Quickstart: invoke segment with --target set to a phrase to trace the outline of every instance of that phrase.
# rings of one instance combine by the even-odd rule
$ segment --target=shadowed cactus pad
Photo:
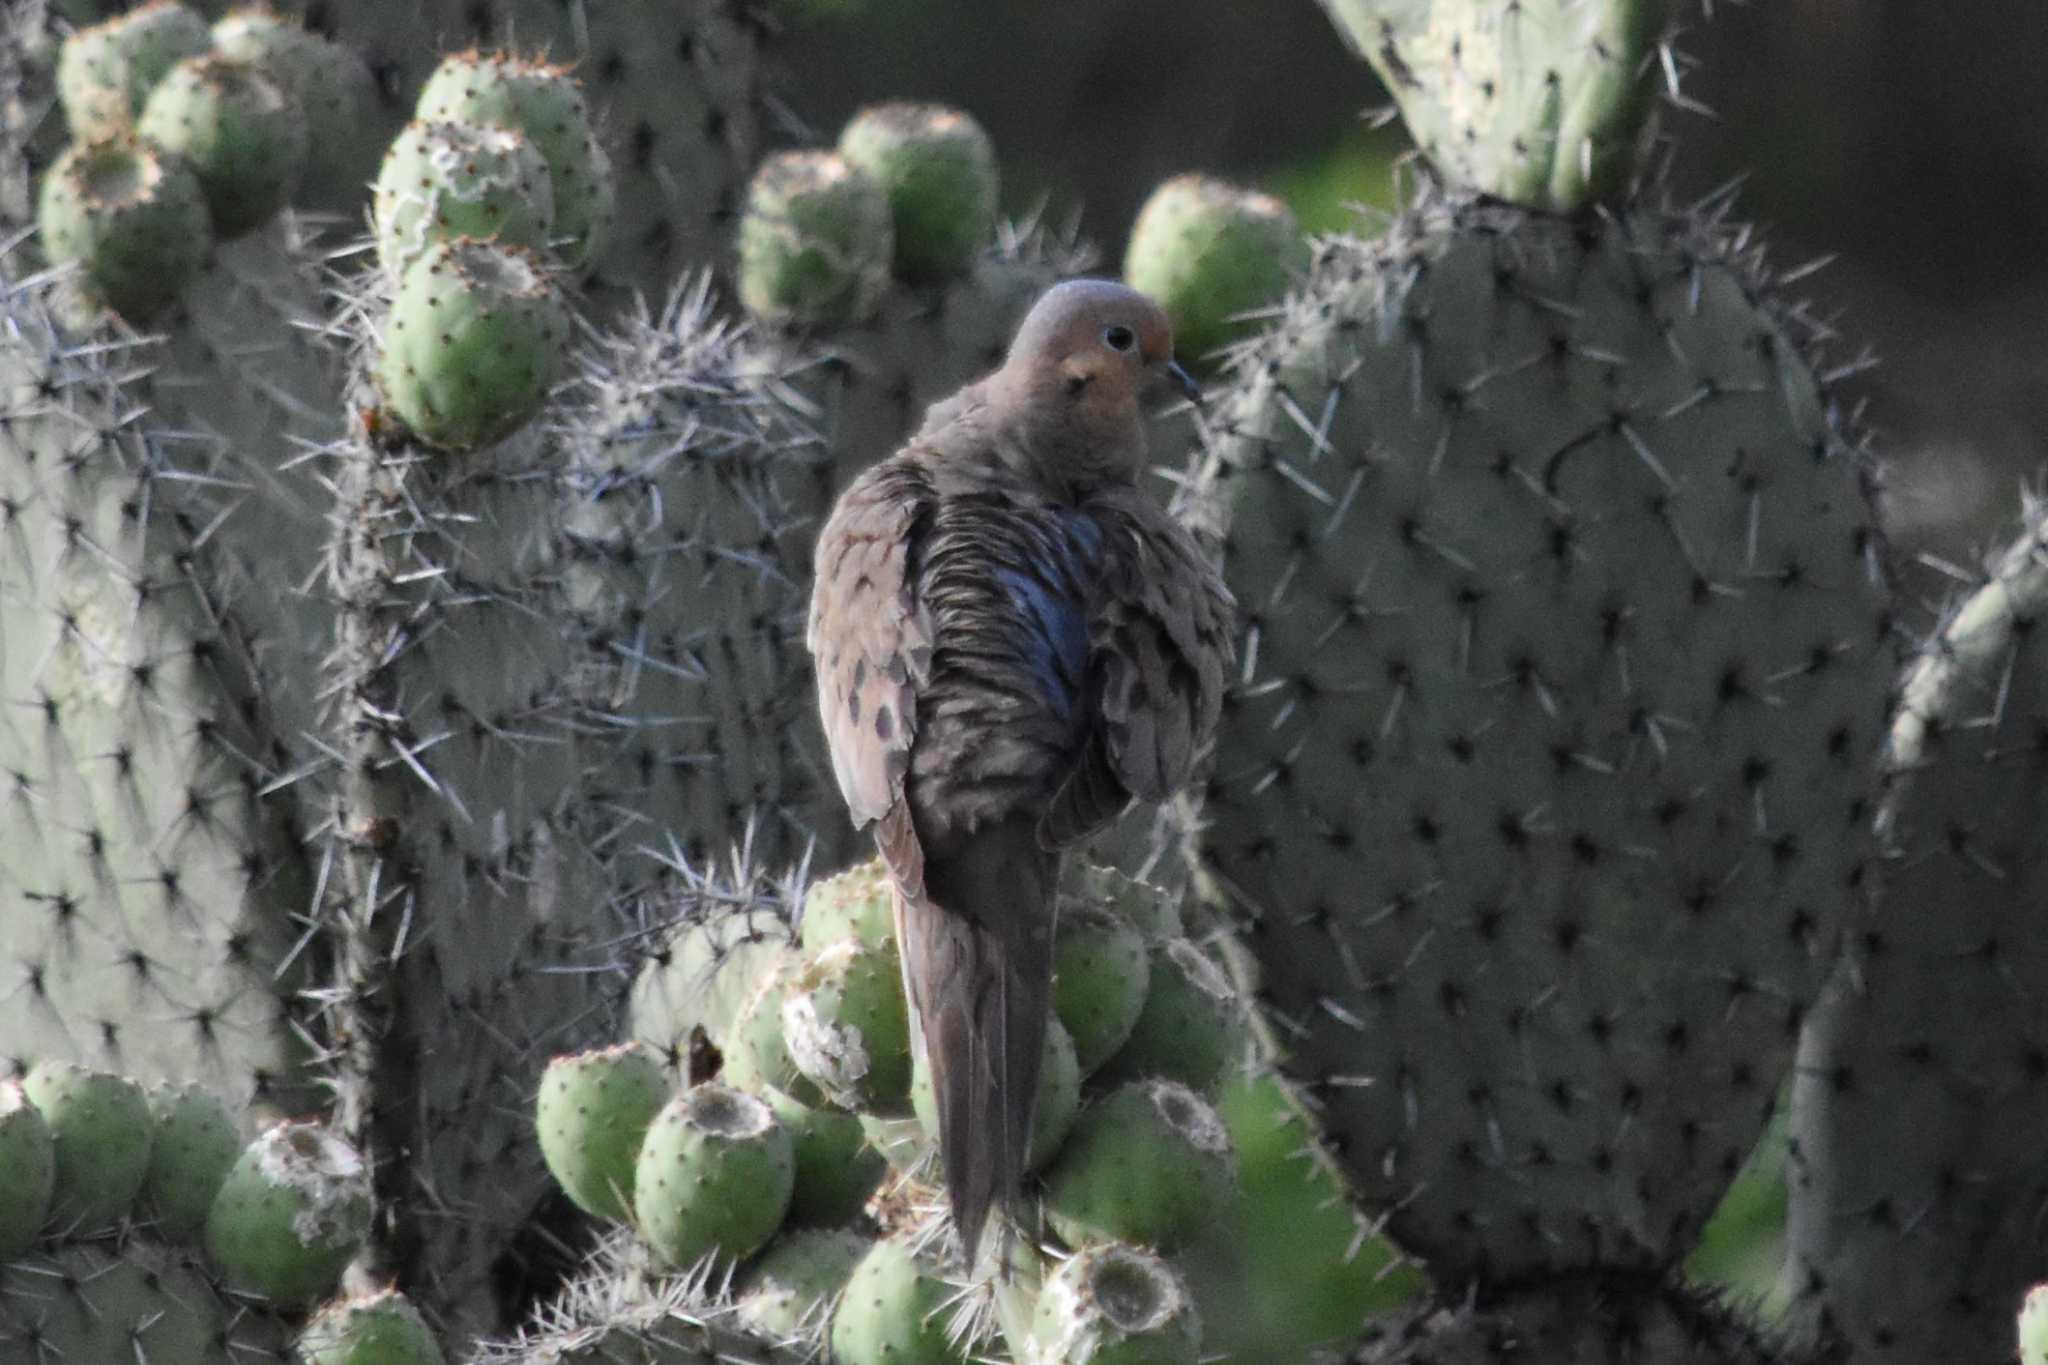
[[[1092,1074],[1127,1041],[1144,1008],[1150,977],[1150,957],[1143,937],[1125,917],[1103,907],[1085,903],[1061,905],[1054,953],[1053,1010],[1071,1038],[1081,1074]]]
[[[213,236],[204,196],[189,164],[126,132],[71,146],[45,173],[39,195],[38,223],[45,252],[54,264],[77,263],[85,293],[131,319],[142,320],[177,296],[203,267]]]
[[[1847,442],[1808,360],[1806,324],[1773,303],[1743,235],[1698,212],[1574,221],[1432,197],[1398,218],[1384,242],[1330,242],[1305,293],[1242,363],[1243,386],[1218,413],[1215,455],[1193,507],[1223,534],[1226,574],[1245,614],[1248,678],[1221,725],[1204,852],[1253,919],[1247,938],[1273,1005],[1291,1022],[1283,1068],[1306,1082],[1360,1192],[1392,1213],[1395,1238],[1447,1275],[1575,1264],[1667,1264],[1685,1250],[1760,1134],[1797,1027],[1863,897],[1877,780],[1869,765],[1890,692],[1889,611],[1861,453]]]
[[[150,1156],[137,1210],[156,1236],[175,1242],[193,1241],[202,1230],[215,1197],[244,1147],[233,1116],[219,1098],[199,1085],[161,1083],[151,1088],[146,1097],[155,1127]]]
[[[289,200],[303,171],[309,142],[305,117],[294,96],[259,66],[216,55],[188,58],[174,66],[151,92],[136,128],[141,137],[186,160],[200,184],[216,234],[223,240],[237,236],[265,221]]]
[[[1143,206],[1133,226],[1124,262],[1125,280],[1158,301],[1172,320],[1176,353],[1191,360],[1206,357],[1257,327],[1257,320],[1237,317],[1278,304],[1291,281],[1308,268],[1310,252],[1291,211],[1279,199],[1201,175],[1182,175],[1160,184]]]
[[[535,1115],[541,1150],[551,1172],[577,1206],[598,1217],[626,1222],[631,1217],[634,1169],[646,1131],[671,1094],[670,1078],[654,1054],[642,1045],[630,1044],[553,1059],[543,1075]]]
[[[360,1155],[329,1130],[312,1122],[277,1123],[246,1147],[215,1198],[206,1226],[206,1248],[230,1285],[285,1310],[307,1307],[328,1295],[369,1232],[371,1215],[370,1174]]]
[[[787,1217],[792,1223],[841,1224],[855,1221],[888,1167],[882,1154],[869,1146],[859,1116],[829,1105],[807,1106],[770,1087],[761,1095],[791,1137],[794,1166],[794,1184]]]
[[[285,1362],[285,1337],[278,1320],[222,1292],[196,1253],[135,1238],[124,1242],[73,1242],[0,1263],[0,1358],[9,1365],[82,1364],[219,1365],[223,1362]]]
[[[54,1145],[55,1175],[49,1210],[49,1222],[65,1236],[82,1236],[106,1229],[128,1215],[147,1173],[154,1130],[147,1101],[140,1087],[127,1078],[61,1062],[44,1062],[31,1069],[21,1084],[25,1094],[45,1118]]]
[[[894,245],[888,194],[873,177],[829,152],[797,151],[777,154],[764,162],[751,183],[739,230],[739,297],[753,316],[778,325],[809,328],[858,324],[871,316],[889,284]]]
[[[158,0],[115,18],[75,31],[65,41],[58,63],[57,88],[73,140],[80,142],[108,135],[131,125],[153,88],[179,60],[205,53],[211,42],[206,23],[194,10],[170,0]]]
[[[1229,978],[1215,962],[1190,940],[1172,937],[1150,948],[1146,994],[1121,1047],[1100,1068],[1104,1078],[1163,1077],[1206,1092],[1233,1062],[1241,1060],[1247,1042],[1244,1007]]]
[[[777,1339],[821,1335],[838,1295],[875,1242],[870,1236],[850,1228],[799,1229],[777,1239],[752,1265],[737,1289],[737,1316],[744,1325]]]
[[[32,1244],[46,1221],[55,1182],[56,1162],[54,1141],[47,1121],[17,1083],[0,1081],[0,1263],[14,1259]]]
[[[965,112],[940,106],[893,103],[862,110],[843,128],[837,152],[850,165],[874,178],[887,196],[893,227],[892,272],[897,280],[914,285],[936,282],[962,274],[989,243],[996,218],[999,172],[993,147],[983,128]]]
[[[1033,1319],[1033,1341],[1043,1359],[1069,1365],[1194,1365],[1200,1357],[1200,1321],[1183,1282],[1168,1262],[1146,1251],[1118,1243],[1083,1248],[1063,1262],[1042,1287]]]
[[[553,190],[546,163],[525,134],[514,128],[455,122],[415,121],[409,124],[388,148],[373,190],[373,213],[380,264],[395,278],[433,244],[467,236],[538,250],[546,248],[554,220]]]
[[[341,193],[352,207],[375,154],[372,115],[377,96],[375,81],[360,55],[347,46],[303,27],[296,17],[257,8],[235,8],[212,26],[213,48],[225,57],[256,65],[293,96],[306,122],[308,147],[302,185],[311,196]]]
[[[737,1262],[764,1245],[783,1221],[793,1190],[794,1164],[791,1140],[766,1103],[755,1096],[709,1081],[678,1094],[653,1121],[640,1152],[635,1179],[635,1212],[640,1233],[670,1267],[685,1270],[710,1253]]]

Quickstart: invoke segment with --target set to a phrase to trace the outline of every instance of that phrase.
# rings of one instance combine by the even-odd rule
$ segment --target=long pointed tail
[[[926,850],[923,896],[896,895],[894,909],[906,985],[932,1080],[939,1123],[939,1143],[953,1215],[970,1269],[975,1263],[984,1224],[993,1207],[1016,1200],[1028,1150],[1050,999],[1056,859],[1040,846],[1034,828],[1020,821],[982,829],[941,858]]]

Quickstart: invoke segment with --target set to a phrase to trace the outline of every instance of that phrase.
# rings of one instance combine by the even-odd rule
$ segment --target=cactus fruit
[[[206,52],[211,42],[205,19],[175,0],[156,0],[115,18],[74,31],[65,41],[58,62],[57,89],[74,143],[100,139],[131,127],[152,89],[177,62]]]
[[[940,282],[963,274],[989,244],[996,219],[999,173],[993,146],[978,122],[959,110],[933,105],[890,103],[862,110],[843,128],[836,151],[845,162],[880,185],[887,197],[892,223],[892,272],[899,281],[915,286]]]
[[[527,422],[541,408],[561,364],[569,327],[568,312],[540,258],[521,249],[460,238],[431,248],[405,271],[393,300],[378,363],[378,380],[386,403],[422,441],[450,450],[469,450],[499,440]]]
[[[2037,1285],[2027,1291],[2018,1314],[2017,1324],[2018,1354],[2020,1365],[2048,1365],[2048,1285]]]
[[[47,1121],[16,1082],[0,1082],[0,1264],[20,1256],[35,1241],[47,1218],[54,1189],[56,1167],[55,1144]]]
[[[430,1329],[408,1298],[393,1288],[339,1299],[324,1305],[299,1336],[294,1346],[303,1365],[444,1365],[445,1358]]]
[[[883,1117],[902,1117],[910,1112],[911,1043],[901,964],[893,945],[875,948],[849,938],[808,956],[790,979],[782,1002],[783,1035],[789,1056],[799,1069],[840,1106]]]
[[[773,1339],[799,1339],[819,1334],[825,1326],[833,1306],[857,1267],[875,1243],[871,1237],[848,1227],[801,1228],[781,1237],[750,1266],[736,1290],[736,1315],[742,1324]]]
[[[851,1274],[832,1318],[829,1357],[839,1365],[965,1365],[971,1357],[964,1344],[956,1344],[950,1332],[950,1313],[958,1291],[901,1240],[876,1241]]]
[[[141,1089],[130,1079],[64,1062],[43,1061],[31,1069],[21,1083],[26,1097],[43,1115],[54,1143],[55,1171],[48,1221],[66,1236],[84,1236],[113,1226],[129,1213],[148,1170],[153,1131],[148,1103]]]
[[[1877,776],[1859,757],[1880,734],[1890,683],[1890,610],[1863,453],[1843,430],[1810,363],[1807,325],[1775,302],[1745,234],[1700,209],[1568,219],[1427,193],[1377,243],[1333,239],[1283,319],[1241,359],[1242,386],[1212,413],[1216,447],[1186,506],[1222,541],[1226,576],[1245,609],[1253,673],[1221,723],[1202,853],[1252,921],[1244,939],[1289,1036],[1281,1068],[1307,1085],[1359,1198],[1391,1211],[1394,1238],[1446,1278],[1677,1261],[1760,1136],[1802,1012],[1817,996],[1868,885]]]
[[[1126,282],[1156,299],[1171,318],[1177,355],[1196,359],[1211,356],[1258,325],[1254,314],[1279,303],[1291,282],[1307,271],[1311,251],[1290,210],[1278,199],[1205,176],[1190,174],[1166,180],[1147,199],[1134,222],[1123,265]]]
[[[1054,955],[1053,1010],[1070,1037],[1081,1075],[1090,1075],[1124,1045],[1145,1006],[1150,974],[1150,957],[1143,937],[1126,918],[1105,907],[1084,903],[1060,905]]]
[[[1131,1083],[1100,1097],[1081,1112],[1067,1142],[1046,1174],[1046,1212],[1049,1223],[1071,1247],[1097,1240],[1122,1241],[1170,1252],[1194,1239],[1232,1198],[1232,1155],[1227,1131],[1218,1115],[1201,1096],[1174,1081],[1155,1080]]]
[[[224,57],[258,66],[295,99],[306,122],[308,147],[301,187],[305,196],[336,196],[352,207],[375,153],[371,118],[377,95],[375,82],[366,64],[353,49],[302,26],[297,18],[261,8],[236,8],[214,23],[212,30],[213,48]]]
[[[746,1088],[773,1087],[807,1105],[816,1106],[828,1103],[824,1090],[799,1067],[788,1045],[784,1004],[802,962],[791,954],[763,973],[741,1011],[725,1044],[727,1075],[733,1084]]]
[[[870,318],[888,286],[893,255],[893,230],[887,193],[875,179],[831,152],[794,151],[777,154],[765,161],[752,179],[739,229],[739,296],[750,314],[774,324],[794,328],[823,328],[858,324]]]
[[[538,250],[546,248],[554,220],[553,191],[546,162],[519,129],[476,124],[414,120],[391,142],[373,189],[373,213],[380,264],[395,279],[431,245],[465,236]]]
[[[283,1122],[274,1125],[246,1146],[215,1198],[205,1228],[206,1248],[229,1284],[282,1310],[303,1309],[328,1295],[371,1229],[371,1176],[360,1155],[327,1128],[311,1122]]]
[[[725,1066],[735,1064],[733,1027],[762,980],[792,955],[789,928],[771,889],[757,882],[734,889],[716,888],[718,899],[677,916],[673,929],[645,947],[646,957],[635,979],[629,1005],[630,1033],[679,1068],[686,1056],[694,1030],[701,1028],[706,1038],[726,1051]]]
[[[895,927],[889,877],[881,858],[873,858],[813,884],[805,892],[799,926],[800,943],[806,952],[815,953],[838,941],[849,937],[874,948],[894,944]]]
[[[1371,63],[1398,104],[1410,134],[1447,180],[1529,207],[1567,211],[1624,185],[1636,162],[1637,142],[1662,70],[1656,58],[1669,10],[1668,0],[1547,0],[1506,6],[1463,0],[1322,0],[1354,49]]]
[[[244,1147],[234,1119],[223,1102],[210,1091],[191,1083],[160,1083],[148,1090],[147,1099],[155,1130],[137,1209],[157,1236],[172,1242],[190,1242],[202,1232],[214,1199]]]
[[[1057,1017],[1048,1021],[1041,1062],[1029,1145],[1024,1170],[1036,1171],[1058,1153],[1071,1132],[1080,1109],[1082,1075],[1071,1038]],[[911,1099],[923,1136],[935,1143],[938,1130],[936,1104],[929,1070],[920,1056],[914,1071]],[[930,1144],[918,1144],[916,1152],[904,1151],[904,1158],[920,1159]]]
[[[202,187],[187,163],[121,129],[92,141],[81,141],[65,151],[44,175],[39,195],[38,222],[44,250],[53,263],[77,263],[85,293],[131,320],[143,320],[177,296],[203,267],[213,237]]]
[[[223,240],[239,236],[266,220],[289,200],[304,169],[308,146],[307,122],[293,95],[257,66],[217,55],[190,57],[174,65],[150,93],[136,128],[141,137],[185,159],[198,179],[216,235]]]
[[[1033,1342],[1040,1359],[1068,1365],[1194,1365],[1200,1358],[1201,1322],[1182,1280],[1169,1263],[1143,1249],[1111,1243],[1086,1246],[1075,1252],[1043,1283],[1033,1318]]]
[[[82,1364],[217,1365],[227,1361],[285,1361],[285,1336],[278,1320],[220,1293],[194,1253],[136,1238],[118,1243],[97,1241],[68,1243],[0,1263],[0,1358],[8,1365]]]
[[[859,1116],[827,1106],[809,1107],[770,1087],[761,1095],[791,1138],[795,1180],[786,1220],[794,1224],[844,1224],[856,1219],[888,1168],[884,1155],[869,1145]]]
[[[554,239],[562,261],[572,269],[584,267],[601,250],[615,211],[612,165],[593,131],[580,89],[565,67],[503,54],[487,55],[472,52],[447,56],[422,88],[415,111],[419,121],[497,125],[520,130],[544,160],[550,181]]]
[[[715,1082],[705,1082],[680,1093],[661,1111],[648,1131],[636,1168],[634,1205],[637,1224],[648,1243],[672,1268],[688,1268],[712,1253],[738,1262],[760,1248],[783,1222],[794,1186],[792,1141],[764,1100]]]
[[[2048,1056],[2039,1044],[2048,1015],[2038,983],[2048,979],[2048,950],[2036,930],[2048,876],[2039,836],[2039,799],[2048,765],[2048,643],[2040,624],[2048,610],[2048,509],[2030,495],[2021,534],[1992,558],[1986,578],[1951,606],[1904,674],[1883,760],[1897,778],[1880,815],[1894,854],[1886,862],[1883,906],[1857,933],[1833,987],[1809,1019],[1792,1076],[1785,1273],[1795,1320],[1818,1325],[1859,1363],[1996,1358],[2011,1348],[2012,1308],[2048,1262],[2048,1235],[2027,1210],[2048,1195],[2048,1172],[2030,1135],[2048,1121]]]
[[[1150,952],[1147,989],[1138,1013],[1121,1047],[1099,1068],[1104,1079],[1164,1077],[1204,1092],[1211,1089],[1231,1065],[1242,1058],[1247,1042],[1243,1006],[1228,976],[1194,942],[1177,937],[1155,944]]]
[[[596,1216],[624,1222],[631,1218],[635,1166],[645,1133],[670,1096],[670,1079],[652,1052],[637,1042],[553,1059],[543,1075],[535,1114],[541,1151],[553,1176],[577,1206]]]

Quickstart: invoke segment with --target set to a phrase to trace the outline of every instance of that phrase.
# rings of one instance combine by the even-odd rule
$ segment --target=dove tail
[[[907,990],[932,1080],[939,1127],[939,1145],[952,1211],[971,1272],[976,1262],[983,1226],[994,1207],[1013,1204],[1019,1191],[1029,1145],[1050,999],[1057,859],[1041,847],[1034,822],[1010,821],[981,829],[941,857],[926,849],[922,895],[895,894],[894,908]]]

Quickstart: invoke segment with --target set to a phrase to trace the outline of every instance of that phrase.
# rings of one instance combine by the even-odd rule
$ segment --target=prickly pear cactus
[[[1994,561],[1984,582],[1959,598],[1907,669],[1885,760],[1900,777],[1883,819],[1897,853],[1886,874],[1886,912],[1857,938],[1831,993],[1807,1026],[1793,1080],[1792,1137],[1787,1160],[1789,1255],[1784,1285],[1805,1317],[1845,1343],[1856,1362],[2002,1358],[2010,1351],[2012,1313],[2048,1261],[2048,1237],[2027,1211],[2048,1196],[2048,1176],[2028,1135],[2048,1119],[2048,1020],[2036,986],[2048,977],[2048,961],[2035,928],[2048,871],[2039,846],[2038,801],[2048,761],[2048,663],[2037,623],[2048,609],[2048,516],[2030,499],[2024,533]]]
[[[1762,1130],[1798,1024],[1866,890],[1876,783],[1869,764],[1888,698],[1887,608],[1862,454],[1847,440],[1807,359],[1808,340],[1735,234],[1698,215],[1641,209],[1576,222],[1454,196],[1415,204],[1382,242],[1331,241],[1289,315],[1241,361],[1192,510],[1222,536],[1225,568],[1245,614],[1247,678],[1222,727],[1203,850],[1239,906],[1286,1044],[1356,1187],[1439,1277],[1533,1276],[1583,1265],[1652,1268],[1681,1255]]]

